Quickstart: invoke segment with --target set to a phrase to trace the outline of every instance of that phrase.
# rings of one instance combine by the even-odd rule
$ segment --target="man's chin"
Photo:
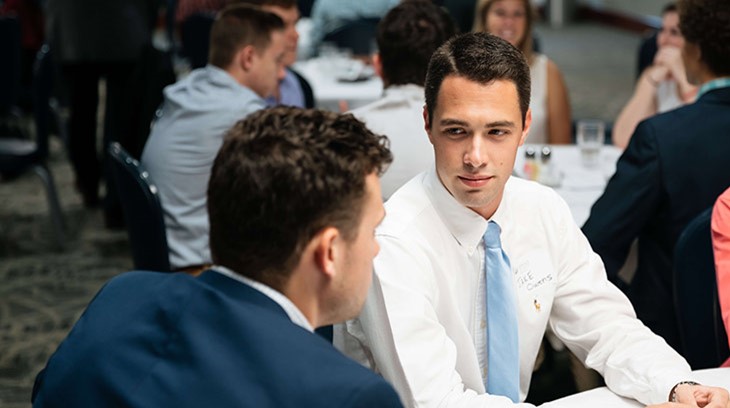
[[[464,206],[469,208],[475,210],[486,207],[491,203],[494,198],[493,196],[484,191],[475,191],[464,191],[460,192],[456,198],[458,202]]]

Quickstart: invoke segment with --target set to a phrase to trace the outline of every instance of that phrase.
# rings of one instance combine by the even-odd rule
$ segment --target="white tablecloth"
[[[577,225],[581,226],[587,220],[592,205],[602,194],[609,178],[614,174],[616,162],[622,151],[614,146],[606,145],[601,149],[599,165],[595,167],[586,167],[582,164],[579,150],[576,145],[551,145],[551,162],[562,175],[562,182],[557,186],[553,187],[560,196],[568,203]],[[515,164],[515,173],[519,175],[523,174],[525,158],[525,148],[532,146],[538,153],[543,146],[537,145],[526,145],[518,150],[517,158]]]
[[[541,406],[545,408],[581,408],[585,407],[600,408],[622,408],[643,407],[644,405],[636,401],[621,397],[608,390],[606,387],[602,387],[559,399]],[[730,368],[714,368],[716,369],[699,370],[694,372],[695,379],[701,383],[710,386],[722,387],[726,389],[730,389]]]
[[[381,79],[375,75],[366,80],[358,82],[339,82],[331,72],[332,70],[324,60],[319,58],[296,62],[293,68],[308,80],[313,90],[316,107],[339,112],[340,108],[339,103],[344,100],[347,104],[347,109],[354,109],[379,99],[383,91],[383,85]]]

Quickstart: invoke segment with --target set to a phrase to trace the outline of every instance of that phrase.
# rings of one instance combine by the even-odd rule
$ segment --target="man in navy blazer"
[[[129,272],[112,279],[99,292],[37,378],[33,393],[34,407],[107,407],[402,407],[393,388],[380,377],[339,353],[332,345],[314,333],[312,328],[343,321],[359,314],[371,281],[372,261],[379,248],[373,234],[384,214],[378,176],[391,159],[386,137],[374,135],[352,116],[294,108],[279,107],[260,111],[237,123],[229,132],[213,166],[208,192],[211,249],[215,266],[196,277],[183,273]]]
[[[593,206],[590,217],[582,228],[597,254],[601,255],[610,279],[624,290],[631,300],[640,319],[681,353],[681,349],[673,299],[672,273],[674,247],[682,230],[699,213],[712,206],[715,200],[730,184],[730,36],[730,3],[725,0],[686,0],[679,3],[680,27],[685,39],[682,55],[689,82],[701,86],[696,103],[644,120],[636,129],[625,152],[618,161],[616,172],[609,182],[603,195]],[[638,238],[638,264],[631,284],[624,283],[618,275],[633,241]]]

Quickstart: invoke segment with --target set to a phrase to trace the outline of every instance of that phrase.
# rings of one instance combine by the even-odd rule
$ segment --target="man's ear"
[[[379,53],[374,53],[372,56],[372,62],[373,68],[376,74],[381,78],[383,78],[382,67],[382,60]]]
[[[238,50],[236,57],[236,60],[239,65],[243,71],[249,71],[254,63],[254,59],[256,55],[256,50],[253,45],[248,45]]]
[[[337,273],[337,264],[342,254],[340,245],[342,238],[339,230],[333,227],[327,227],[318,233],[313,239],[317,240],[314,253],[316,267],[326,276],[332,279]]]
[[[531,124],[531,110],[529,107],[528,109],[525,116],[523,131],[519,142],[519,146],[523,145],[527,137]]]
[[[430,142],[433,144],[433,142],[431,132],[431,128],[429,115],[428,110],[426,105],[424,105],[423,110],[424,128],[428,136]]]

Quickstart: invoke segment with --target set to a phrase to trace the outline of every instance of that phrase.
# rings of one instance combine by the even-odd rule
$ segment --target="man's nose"
[[[488,156],[484,148],[484,144],[480,136],[474,135],[470,140],[466,151],[464,155],[464,163],[472,167],[476,167],[477,168],[486,165],[488,160]]]

